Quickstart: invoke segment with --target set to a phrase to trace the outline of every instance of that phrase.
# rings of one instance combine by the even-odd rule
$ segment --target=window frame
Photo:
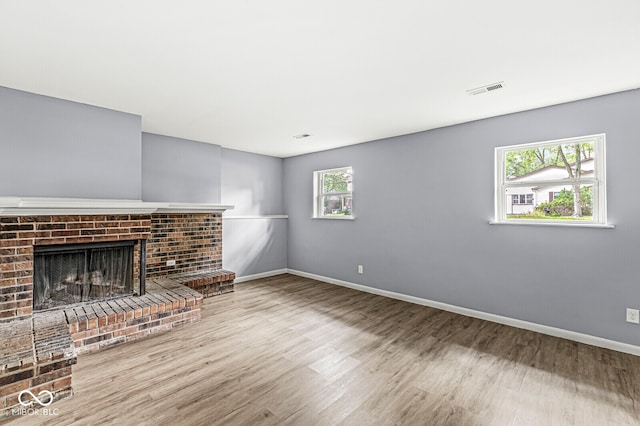
[[[353,181],[351,183],[351,191],[341,192],[331,192],[327,193],[323,192],[323,175],[332,172],[351,170],[351,175],[353,180],[353,167],[351,166],[344,166],[335,168],[313,171],[313,185],[314,189],[313,196],[313,219],[322,219],[351,220],[355,219],[354,213],[352,204],[350,215],[332,216],[325,215],[322,211],[323,207],[322,199],[326,196],[346,196],[350,197],[353,204]]]
[[[606,171],[606,135],[603,133],[576,137],[537,142],[496,147],[495,152],[494,209],[494,220],[490,223],[497,224],[529,224],[571,226],[598,226],[611,227],[607,222]],[[594,175],[571,180],[566,178],[537,181],[530,181],[506,182],[506,154],[510,151],[561,145],[586,143],[593,142],[594,146]],[[592,185],[593,189],[592,198],[593,209],[592,220],[527,219],[507,219],[507,199],[505,195],[508,188],[535,186],[565,186],[573,184],[586,185]]]

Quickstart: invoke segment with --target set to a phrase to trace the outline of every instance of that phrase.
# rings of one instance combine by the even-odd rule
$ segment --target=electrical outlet
[[[640,311],[637,309],[626,308],[626,321],[630,323],[640,324]]]
[[[166,266],[175,266],[176,264],[176,260],[167,260],[166,262]]]
[[[358,274],[363,274],[363,265],[358,265]]]

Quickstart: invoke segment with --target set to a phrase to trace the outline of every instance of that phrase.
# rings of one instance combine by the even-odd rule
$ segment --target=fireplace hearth
[[[40,246],[34,247],[34,310],[44,310],[84,302],[102,300],[125,295],[140,295],[140,288],[134,288],[133,271],[135,241],[118,241],[101,243]]]

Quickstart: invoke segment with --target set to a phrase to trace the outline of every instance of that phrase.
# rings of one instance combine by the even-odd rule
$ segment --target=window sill
[[[590,228],[615,229],[615,225],[608,224],[588,223],[572,222],[568,223],[566,222],[562,223],[554,222],[543,222],[535,220],[531,221],[526,221],[522,220],[517,222],[513,221],[489,221],[488,223],[491,225],[513,225],[536,226],[566,227],[569,228],[573,227]]]
[[[311,219],[328,220],[355,220],[355,217],[351,216],[339,216],[323,217],[319,217],[313,216],[315,217],[311,217]]]

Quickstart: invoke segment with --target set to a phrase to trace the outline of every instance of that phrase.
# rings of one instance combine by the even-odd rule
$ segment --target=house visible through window
[[[575,138],[510,146],[496,148],[496,177],[495,222],[538,222],[574,223],[578,221],[586,223],[606,224],[605,145],[605,134]]]
[[[353,218],[352,173],[352,167],[343,167],[334,169],[318,171],[314,172],[314,217],[321,218]]]

